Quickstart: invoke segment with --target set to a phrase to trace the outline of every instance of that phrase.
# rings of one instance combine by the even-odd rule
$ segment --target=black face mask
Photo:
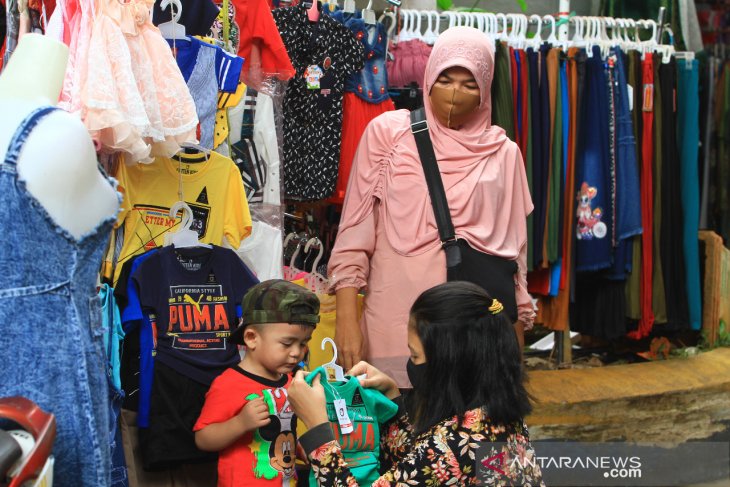
[[[414,364],[409,357],[406,368],[408,378],[412,385],[414,389],[418,389],[424,385],[425,376],[426,368],[426,363],[418,364]]]

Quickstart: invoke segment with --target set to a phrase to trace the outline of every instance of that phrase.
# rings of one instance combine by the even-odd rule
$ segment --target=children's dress
[[[151,162],[153,156],[170,156],[179,151],[181,143],[197,141],[195,131],[198,121],[193,100],[167,43],[150,19],[149,12],[154,0],[131,0],[125,3],[114,0],[79,0],[79,7],[71,17],[65,17],[64,37],[69,33],[70,58],[59,106],[73,113],[79,113],[93,138],[100,144],[102,152],[126,151],[130,156],[127,161]]]

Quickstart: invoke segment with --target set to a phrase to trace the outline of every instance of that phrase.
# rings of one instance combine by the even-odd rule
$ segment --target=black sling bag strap
[[[443,184],[433,147],[424,110],[421,108],[410,113],[411,123],[411,130],[414,136],[425,176],[442,246],[446,254],[447,262],[447,268],[455,267],[461,263],[461,254],[456,243],[455,229],[452,222]]]
[[[505,312],[512,322],[517,321],[517,312],[515,275],[518,269],[515,261],[482,252],[471,247],[466,240],[456,238],[455,232],[442,180],[423,108],[411,112],[411,132],[413,133],[424,172],[442,246],[446,256],[447,280],[452,281],[460,280],[472,282],[480,286],[503,304]]]

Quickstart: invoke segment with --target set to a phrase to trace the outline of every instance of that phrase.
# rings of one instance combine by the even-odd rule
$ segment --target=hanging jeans
[[[0,336],[0,369],[3,375],[0,384],[0,396],[23,396],[37,403],[42,409],[55,415],[58,429],[52,453],[55,458],[54,485],[58,487],[104,487],[110,485],[110,406],[100,302],[95,287],[97,274],[115,217],[110,218],[80,240],[58,226],[17,176],[16,166],[25,141],[35,126],[56,108],[46,107],[32,112],[20,125],[12,138],[0,171],[0,190],[3,200],[0,210],[0,230],[6,242],[0,256],[0,321],[4,329]]]

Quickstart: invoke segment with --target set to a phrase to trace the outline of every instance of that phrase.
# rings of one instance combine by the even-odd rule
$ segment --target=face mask
[[[432,109],[434,113],[440,122],[450,128],[458,128],[471,118],[472,114],[480,106],[480,96],[463,92],[455,89],[447,89],[434,86],[431,90],[430,98]]]
[[[406,368],[408,378],[412,385],[414,389],[418,389],[424,385],[425,374],[426,370],[426,363],[420,364],[414,364],[409,357]]]

